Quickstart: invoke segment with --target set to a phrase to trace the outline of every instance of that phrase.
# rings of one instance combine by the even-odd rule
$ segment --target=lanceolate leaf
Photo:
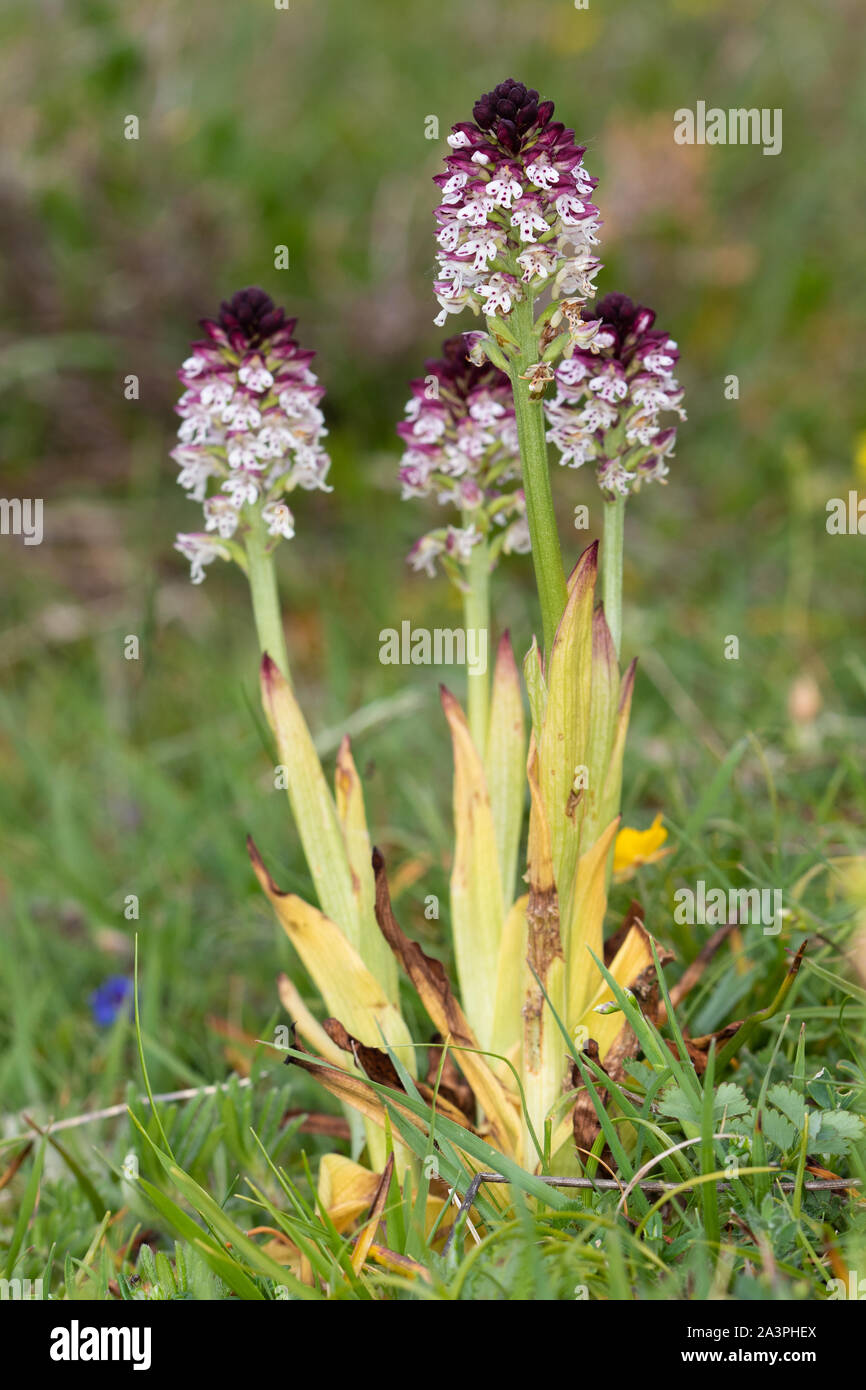
[[[527,915],[528,895],[524,894],[513,905],[506,917],[501,944],[495,995],[494,1026],[492,1050],[507,1057],[515,1066],[519,1065],[523,1027],[522,1008],[531,980],[526,963],[527,947]],[[505,1068],[502,1078],[507,1086],[513,1084],[510,1073]]]
[[[603,925],[607,902],[607,865],[619,823],[618,818],[610,823],[593,845],[582,854],[578,863],[571,919],[563,933],[567,968],[567,1020],[578,1021],[602,982],[589,950],[599,957],[603,955]]]
[[[361,1073],[376,1083],[402,1093],[407,1091],[390,1055],[383,1050],[366,1046],[349,1034],[337,1019],[326,1019],[324,1025],[327,1035],[338,1047],[352,1056]],[[461,1123],[465,1122],[466,1117],[463,1111],[440,1091],[436,1098],[437,1112],[448,1116]],[[432,1106],[434,1099],[434,1087],[425,1082],[413,1083],[414,1093]]]
[[[504,916],[503,895],[494,821],[481,760],[474,745],[463,713],[454,697],[443,686],[441,699],[451,732],[454,758],[454,794],[455,849],[450,888],[454,947],[465,1011],[483,1047],[490,1048],[493,1028],[494,996],[492,984],[496,976]]]
[[[319,1166],[318,1181],[318,1197],[338,1232],[346,1231],[360,1214],[368,1209],[376,1194],[380,1181],[380,1175],[340,1154],[329,1153],[322,1156]]]
[[[282,892],[271,878],[253,842],[249,838],[248,848],[255,872],[284,929],[314,981],[331,1014],[345,1021],[351,1033],[370,1046],[378,1046],[383,1036],[400,1054],[410,1072],[414,1072],[415,1060],[411,1037],[400,1013],[386,997],[381,986],[339,929],[330,919],[295,895]]]
[[[554,641],[546,674],[548,694],[543,730],[538,742],[538,781],[549,821],[555,878],[563,917],[568,920],[579,846],[579,818],[576,814],[578,804],[572,794],[577,771],[586,766],[591,694],[592,620],[597,561],[597,544],[593,544],[583,554],[570,581],[568,601]]]
[[[337,813],[343,837],[351,875],[351,881],[360,933],[359,949],[362,958],[379,981],[392,1004],[399,1005],[398,973],[395,959],[383,938],[375,918],[374,906],[375,888],[371,864],[371,848],[366,819],[362,787],[352,755],[349,737],[344,736],[337,755],[335,784]]]
[[[537,756],[533,737],[530,742],[530,752],[527,770],[531,800],[528,861],[529,894],[527,906],[527,963],[530,973],[523,1013],[523,1077],[529,1121],[536,1135],[543,1135],[548,1112],[561,1091],[565,1061],[565,1042],[547,1000],[561,1017],[565,1014],[565,963],[560,931],[559,907],[554,877],[551,838],[546,806],[537,779]],[[524,1138],[524,1162],[530,1163],[533,1147],[527,1126]]]
[[[546,711],[547,687],[542,667],[542,661],[536,638],[533,637],[532,644],[524,659],[523,670],[530,708],[532,730],[538,740],[542,730]]]
[[[356,949],[360,946],[360,925],[349,865],[335,807],[307,726],[291,687],[267,653],[262,659],[261,686],[264,709],[276,740],[281,764],[287,769],[288,793],[295,821],[322,911],[341,930]]]
[[[503,903],[510,904],[514,897],[517,862],[525,799],[525,732],[521,685],[508,634],[504,633],[499,645],[494,674],[485,764],[485,774],[490,800],[503,894]]]

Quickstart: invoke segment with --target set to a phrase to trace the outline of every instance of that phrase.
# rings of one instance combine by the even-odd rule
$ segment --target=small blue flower
[[[110,977],[91,994],[89,1001],[95,1023],[99,1026],[106,1027],[112,1025],[125,1006],[128,1005],[127,1016],[132,1016],[133,984],[130,978],[120,975]]]

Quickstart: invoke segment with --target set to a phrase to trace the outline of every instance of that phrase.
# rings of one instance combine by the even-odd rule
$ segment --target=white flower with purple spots
[[[549,441],[556,445],[563,465],[577,468],[590,461],[595,464],[598,481],[607,499],[627,496],[647,481],[665,482],[676,439],[676,428],[661,429],[658,413],[671,410],[684,420],[683,393],[673,374],[679,356],[675,342],[664,333],[653,331],[654,313],[624,296],[613,293],[592,308],[581,311],[587,319],[599,324],[592,343],[595,351],[577,350],[555,368],[555,395],[545,402]]]
[[[216,558],[242,558],[241,549],[249,529],[263,524],[271,544],[294,535],[294,518],[283,497],[296,488],[330,490],[325,480],[331,463],[321,443],[327,432],[319,405],[323,391],[310,367],[313,353],[300,348],[292,336],[295,323],[260,289],[248,289],[222,304],[218,318],[202,322],[207,338],[194,344],[178,375],[185,389],[176,409],[181,418],[178,431],[179,445],[171,455],[179,466],[178,482],[192,500],[204,506],[206,532],[179,535],[177,547],[190,561],[193,581],[199,584],[205,577],[204,567]]]
[[[428,498],[439,505],[457,508],[462,524],[445,524],[428,533],[411,550],[407,561],[415,570],[433,575],[438,562],[459,587],[464,583],[462,572],[475,546],[486,540],[492,561],[500,551],[524,553],[529,537],[518,525],[525,513],[525,500],[520,484],[518,442],[511,385],[506,375],[484,358],[480,335],[468,334],[446,340],[441,358],[425,362],[425,375],[411,383],[412,394],[398,431],[406,446],[398,473],[404,499]]]
[[[476,101],[471,122],[460,122],[449,135],[445,172],[434,176],[442,198],[436,211],[439,270],[433,287],[441,309],[435,321],[441,326],[450,314],[469,308],[488,317],[508,317],[515,305],[547,280],[555,280],[554,293],[580,293],[584,301],[595,294],[592,277],[600,265],[590,252],[598,231],[597,210],[590,200],[596,182],[581,165],[585,149],[575,143],[573,132],[553,120],[553,102],[540,100],[538,92],[510,79]],[[563,288],[556,278],[568,263],[572,266]],[[493,261],[497,272],[491,277],[485,272]]]

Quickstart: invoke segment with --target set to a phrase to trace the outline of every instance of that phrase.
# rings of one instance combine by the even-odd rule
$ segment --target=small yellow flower
[[[661,825],[662,817],[660,812],[647,830],[642,831],[629,827],[623,827],[617,835],[615,843],[613,871],[617,878],[621,881],[630,877],[638,867],[658,861],[672,851],[660,849],[667,838],[667,830]]]
[[[856,473],[866,478],[866,431],[861,431],[857,436],[855,441],[854,460]]]

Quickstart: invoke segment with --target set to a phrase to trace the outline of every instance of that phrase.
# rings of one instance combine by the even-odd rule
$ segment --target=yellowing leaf
[[[392,1153],[388,1158],[379,1182],[372,1206],[370,1217],[357,1238],[351,1260],[352,1266],[356,1274],[360,1273],[382,1217],[389,1193],[394,1166],[394,1157]]]
[[[281,765],[287,769],[288,795],[305,856],[322,910],[356,948],[361,944],[357,905],[344,843],[333,800],[300,707],[289,684],[269,656],[265,654],[261,669],[261,687],[263,706],[276,740]]]
[[[525,738],[523,705],[519,676],[507,632],[500,641],[494,673],[484,770],[490,801],[503,893],[503,903],[510,903],[514,897],[517,860],[525,799]]]
[[[541,654],[535,637],[533,637],[531,646],[524,659],[523,672],[530,706],[531,726],[537,740],[541,735],[546,711],[547,687],[543,671]]]
[[[649,936],[642,924],[636,923],[628,931],[624,940],[607,968],[619,985],[630,989],[642,972],[653,965],[652,953]],[[594,966],[598,987],[581,1021],[597,1044],[602,1063],[623,1029],[625,1021],[622,1013],[598,1014],[597,1008],[614,1000],[613,991]]]
[[[568,601],[556,634],[546,672],[548,695],[542,734],[538,741],[538,783],[545,805],[550,830],[555,879],[561,912],[565,920],[569,917],[579,842],[579,823],[576,817],[572,790],[578,768],[586,765],[591,693],[593,606],[597,564],[597,542],[584,552],[570,580]]]
[[[396,1006],[399,1002],[398,973],[395,959],[380,931],[374,913],[375,888],[371,864],[371,848],[367,826],[362,787],[352,755],[349,737],[344,736],[337,755],[335,784],[337,813],[342,833],[351,875],[351,881],[360,934],[359,947],[360,955],[381,984],[387,996]]]
[[[380,1175],[342,1155],[331,1153],[323,1155],[319,1166],[318,1189],[319,1201],[330,1217],[338,1231],[342,1232],[348,1229],[362,1213],[368,1209],[373,1201],[379,1188]]]
[[[415,1053],[407,1027],[400,1013],[389,1001],[380,985],[338,927],[319,911],[295,895],[282,892],[271,878],[253,842],[249,839],[248,848],[255,872],[283,927],[322,996],[330,1013],[344,1022],[349,1031],[370,1047],[381,1047],[383,1038],[397,1051],[410,1073],[415,1074]]]
[[[500,948],[496,985],[492,1050],[509,1058],[513,1065],[519,1064],[523,1028],[522,1007],[531,978],[526,965],[527,943],[527,913],[528,895],[524,894],[513,905],[506,917]],[[507,1068],[498,1069],[495,1060],[491,1059],[491,1065],[498,1073],[506,1086],[513,1087],[513,1078]]]
[[[277,978],[278,991],[281,1002],[303,1038],[321,1056],[335,1065],[344,1066],[344,1056],[340,1049],[328,1036],[320,1024],[311,1013],[293,982],[286,974],[282,973]]]
[[[454,697],[443,687],[441,694],[443,708],[451,731],[454,760],[453,802],[455,829],[455,851],[450,885],[453,941],[466,1015],[483,1047],[490,1048],[493,1029],[494,997],[492,983],[495,979],[504,918],[503,894],[494,823],[482,763],[474,745],[465,717]]]
[[[605,830],[595,843],[583,854],[578,862],[571,920],[564,935],[568,978],[568,1003],[566,1019],[569,1026],[579,1020],[598,986],[598,971],[589,950],[599,958],[603,956],[603,925],[607,903],[606,868],[610,850],[619,822],[618,817]]]

